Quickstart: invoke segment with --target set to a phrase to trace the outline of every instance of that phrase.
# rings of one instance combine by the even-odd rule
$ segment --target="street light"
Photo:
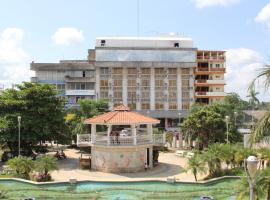
[[[20,157],[20,132],[21,120],[21,116],[19,116],[17,117],[18,121],[18,154]]]
[[[238,114],[235,110],[234,114],[235,120],[235,125],[236,127],[236,122],[237,114]]]
[[[257,174],[256,174],[258,167],[259,160],[254,156],[249,156],[245,161],[245,170],[247,175],[248,183],[249,181],[250,195],[250,200],[254,200],[254,195],[255,179]]]
[[[225,116],[226,126],[226,131],[227,139],[227,143],[229,143],[228,135],[229,131],[228,128],[229,130],[229,116]]]
[[[181,122],[181,112],[178,113],[179,117],[179,125]]]

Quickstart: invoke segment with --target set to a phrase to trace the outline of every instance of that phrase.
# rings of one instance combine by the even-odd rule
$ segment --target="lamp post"
[[[228,137],[229,129],[228,131],[229,127],[229,116],[225,116],[226,126],[226,134],[227,138],[226,136],[227,143],[228,145],[229,141]]]
[[[236,125],[236,124],[237,114],[238,114],[235,110],[234,114],[235,120],[234,118],[235,122],[235,127]]]
[[[19,116],[17,117],[18,121],[18,154],[20,157],[20,132],[21,120],[21,116]]]
[[[245,170],[246,172],[249,185],[250,193],[250,200],[254,200],[254,191],[256,175],[257,175],[256,172],[257,172],[259,160],[254,156],[249,156],[245,161]]]
[[[178,113],[179,117],[179,125],[181,122],[181,112]]]

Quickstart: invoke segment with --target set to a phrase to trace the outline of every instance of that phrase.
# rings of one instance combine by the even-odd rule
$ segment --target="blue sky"
[[[88,48],[94,48],[95,36],[137,36],[137,0],[75,0],[24,0],[6,0],[1,2],[0,13],[0,70],[4,73],[0,73],[0,82],[7,85],[11,82],[18,82],[29,79],[29,62],[57,62],[61,59],[86,59]],[[192,38],[199,49],[214,49],[228,50],[228,67],[226,92],[236,91],[240,93],[243,98],[247,95],[246,87],[261,66],[269,61],[270,39],[270,6],[269,1],[263,0],[255,1],[243,0],[140,0],[139,5],[140,36],[152,36],[165,35],[173,32],[180,33]],[[261,92],[261,100],[269,100],[268,95]]]

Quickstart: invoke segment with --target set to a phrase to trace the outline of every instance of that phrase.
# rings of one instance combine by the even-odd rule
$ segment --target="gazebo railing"
[[[146,134],[140,134],[136,136],[136,140],[134,144],[134,137],[132,136],[110,136],[108,137],[106,132],[100,132],[95,135],[95,136],[96,137],[91,139],[91,134],[83,134],[77,135],[77,146],[81,147],[86,146],[91,146],[91,144],[94,144],[108,146],[131,146],[136,145],[151,144],[151,143],[155,145],[164,145],[165,143],[166,138],[165,137],[165,133],[163,134],[153,134],[152,141],[150,136]]]
[[[90,146],[91,144],[91,134],[77,134],[77,146],[82,147],[86,146]]]

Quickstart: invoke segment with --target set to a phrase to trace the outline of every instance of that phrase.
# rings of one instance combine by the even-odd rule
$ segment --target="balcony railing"
[[[82,147],[90,146],[93,144],[107,146],[130,146],[139,145],[150,144],[159,145],[164,145],[166,140],[165,133],[163,134],[153,134],[153,136],[152,141],[150,136],[145,134],[141,135],[137,135],[136,138],[132,136],[110,136],[108,137],[105,132],[103,133],[98,133],[94,136],[96,137],[92,141],[91,134],[78,134],[77,137],[77,146]],[[134,144],[134,139],[137,142],[135,143]]]
[[[197,59],[202,60],[225,60],[225,56],[197,56]]]
[[[225,68],[205,68],[200,67],[196,68],[196,70],[197,71],[202,72],[200,71],[205,72],[225,72]]]
[[[225,84],[225,80],[221,79],[213,79],[209,80],[199,79],[200,80],[196,80],[195,83],[198,84],[205,84],[203,83],[208,84]]]
[[[225,96],[226,96],[226,93],[224,92],[212,92],[198,91],[200,92],[196,92],[195,95],[198,96],[211,96],[215,97],[214,96],[218,97],[222,96],[220,97]]]

